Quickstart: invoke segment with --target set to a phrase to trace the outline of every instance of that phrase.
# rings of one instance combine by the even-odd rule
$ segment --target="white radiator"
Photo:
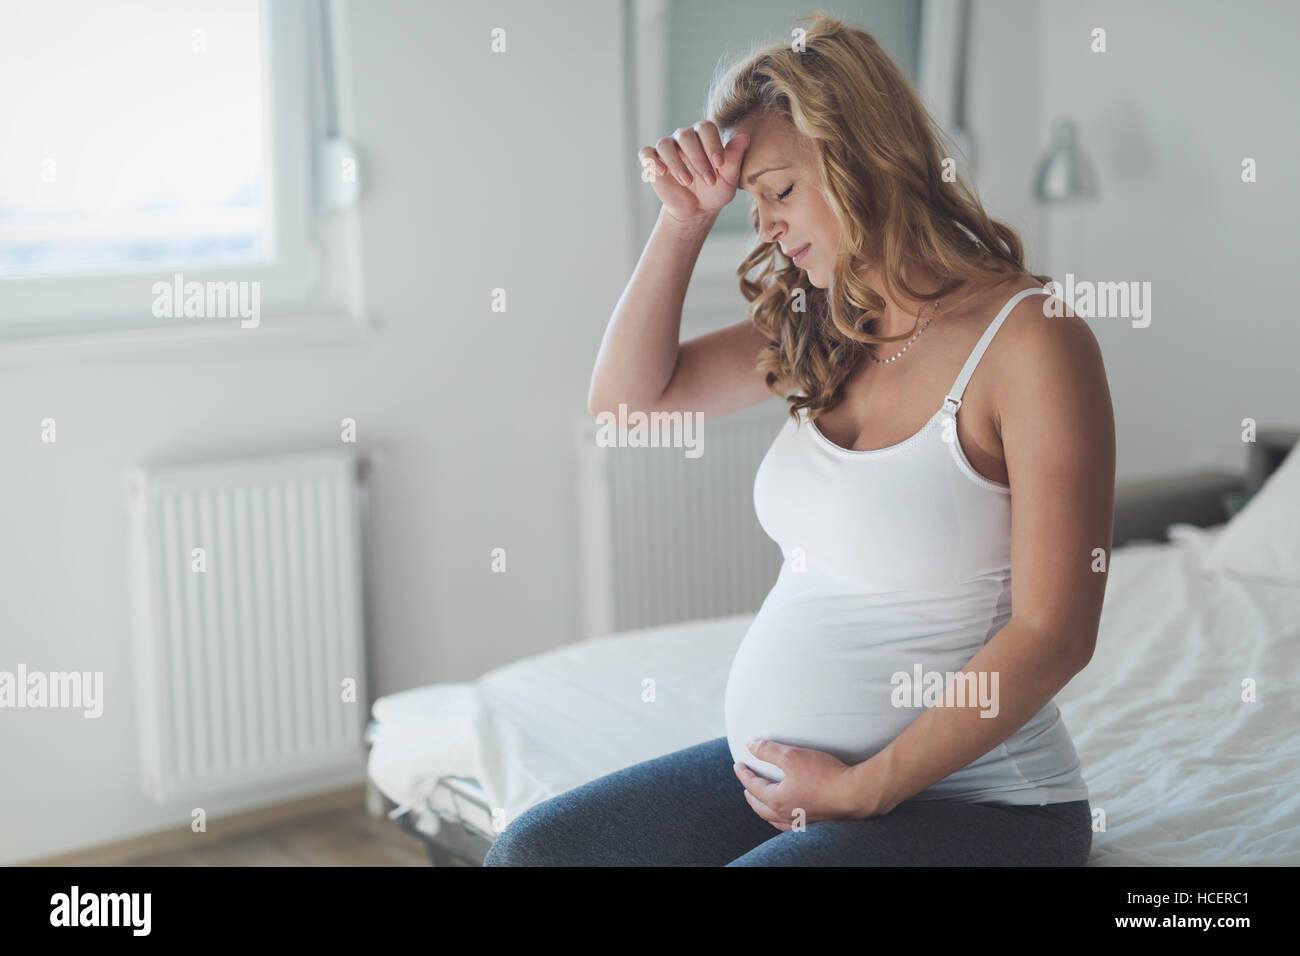
[[[648,626],[755,611],[776,579],[782,559],[779,547],[764,534],[754,513],[753,484],[757,467],[784,421],[785,403],[774,400],[736,414],[703,420],[702,455],[689,459],[680,447],[599,447],[596,441],[597,422],[586,416],[578,425],[580,544],[584,638]]]
[[[261,786],[314,774],[363,766],[362,734],[368,709],[364,669],[359,497],[356,459],[345,453],[326,453],[133,471],[127,483],[131,512],[138,713],[146,788],[158,801]],[[351,701],[343,699],[350,680]]]

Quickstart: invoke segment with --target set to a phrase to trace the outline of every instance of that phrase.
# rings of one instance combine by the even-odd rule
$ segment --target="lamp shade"
[[[1057,117],[1052,124],[1052,140],[1038,168],[1034,195],[1042,202],[1058,202],[1095,199],[1098,195],[1097,180],[1093,167],[1078,145],[1075,123],[1067,117]]]

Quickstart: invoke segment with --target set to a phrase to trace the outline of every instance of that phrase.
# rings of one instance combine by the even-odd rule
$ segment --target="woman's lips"
[[[794,264],[798,264],[806,255],[810,248],[811,243],[806,245],[792,254],[791,259]]]

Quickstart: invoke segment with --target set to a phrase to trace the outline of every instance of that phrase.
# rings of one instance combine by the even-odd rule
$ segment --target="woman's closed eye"
[[[782,201],[791,194],[794,188],[793,183],[783,192],[777,195],[777,201]]]

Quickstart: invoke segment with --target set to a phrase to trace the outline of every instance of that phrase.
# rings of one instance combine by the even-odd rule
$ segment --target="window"
[[[210,322],[232,325],[239,290],[255,287],[260,308],[304,309],[318,296],[326,218],[316,204],[313,161],[325,128],[322,9],[314,0],[138,0],[124,5],[95,0],[23,4],[8,12],[0,43],[0,127],[5,143],[0,152],[0,335],[7,338]],[[221,291],[214,315],[211,296],[172,296],[193,287]]]
[[[81,0],[21,7],[0,37],[0,87],[12,92],[0,102],[0,128],[6,129],[10,147],[0,156],[0,275],[11,276],[130,271],[161,266],[185,267],[266,261],[271,251],[263,164],[260,35],[256,0],[235,0],[205,9],[186,5],[124,6]]]

